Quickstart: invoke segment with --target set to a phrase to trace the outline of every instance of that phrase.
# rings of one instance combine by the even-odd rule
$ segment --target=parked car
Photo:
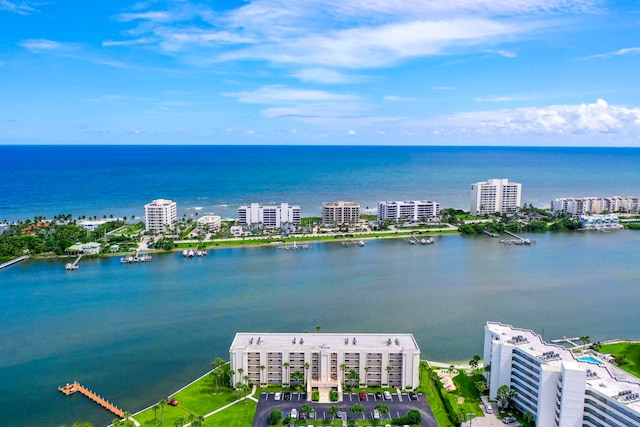
[[[342,411],[340,410],[338,410],[336,416],[339,419],[343,418],[342,417]]]
[[[493,414],[493,409],[491,404],[490,403],[486,403],[485,406],[485,412],[488,414]]]
[[[516,421],[516,418],[511,416],[509,416],[504,418],[503,417],[502,421],[504,424],[508,424],[512,423]]]
[[[167,398],[166,400],[169,405],[173,406],[177,406],[178,404],[178,400],[175,398]]]
[[[293,419],[297,419],[298,414],[296,409],[294,407],[292,410],[291,408],[290,417]]]
[[[392,399],[391,394],[389,391],[384,391],[384,396],[385,400],[390,400]]]
[[[284,400],[290,400],[291,398],[291,393],[289,392],[284,392]]]
[[[409,392],[409,396],[410,400],[417,400],[418,398],[417,394],[414,392]]]
[[[282,396],[282,393],[280,392],[276,392],[274,396],[274,400],[278,400],[277,401],[281,400]]]
[[[380,400],[384,399],[383,398],[382,392],[376,392],[375,395],[376,399]]]
[[[359,394],[359,398],[361,401],[366,400],[366,393],[364,392],[360,392]]]
[[[380,413],[378,409],[374,409],[373,414],[373,419],[375,420],[379,420],[380,418]]]

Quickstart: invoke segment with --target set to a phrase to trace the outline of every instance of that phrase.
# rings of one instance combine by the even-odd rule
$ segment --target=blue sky
[[[247,144],[494,145],[640,146],[640,3],[635,1],[557,0],[353,0],[141,1],[56,1],[0,0],[0,144]]]

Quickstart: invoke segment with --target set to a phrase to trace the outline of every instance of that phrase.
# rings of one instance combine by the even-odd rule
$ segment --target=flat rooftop
[[[587,374],[587,384],[591,389],[618,401],[636,412],[640,413],[640,380],[606,361],[601,360],[601,364],[593,362],[579,360],[583,355],[577,355],[565,347],[546,343],[542,339],[537,333],[527,329],[522,329],[499,323],[487,322],[486,328],[499,335],[501,342],[513,344],[528,354],[548,364],[560,366],[562,362],[571,362],[584,369]],[[638,398],[627,398],[636,394]]]
[[[420,350],[412,334],[376,333],[365,334],[361,333],[237,333],[231,345],[230,351],[237,349],[246,349],[250,351],[268,350],[279,351],[292,351],[319,350],[323,347],[341,351],[376,351],[387,350],[391,351],[414,350]]]

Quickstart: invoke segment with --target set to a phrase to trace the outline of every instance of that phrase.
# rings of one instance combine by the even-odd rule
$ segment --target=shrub
[[[270,414],[269,419],[269,424],[271,425],[275,425],[280,421],[282,414],[282,413],[280,409],[273,409]]]
[[[338,401],[338,392],[332,390],[330,393],[330,400],[333,401]]]
[[[320,394],[319,391],[313,391],[312,394],[312,401],[319,401]]]

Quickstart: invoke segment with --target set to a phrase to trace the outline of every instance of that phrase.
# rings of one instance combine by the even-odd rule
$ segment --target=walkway
[[[68,384],[64,386],[59,387],[59,391],[60,391],[66,395],[70,395],[76,392],[79,392],[95,402],[121,418],[123,418],[125,414],[124,411],[119,408],[85,387],[76,381],[75,380],[72,384]]]
[[[29,256],[25,255],[20,257],[19,257],[6,262],[2,264],[0,264],[0,270],[10,266],[24,260],[29,258]]]

